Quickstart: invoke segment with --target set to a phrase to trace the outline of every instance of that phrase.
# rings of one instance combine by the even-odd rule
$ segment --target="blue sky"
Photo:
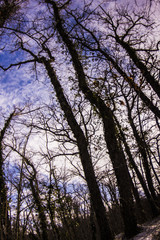
[[[5,72],[0,68],[0,89],[1,87],[0,96],[0,117],[2,112],[8,115],[12,110],[13,106],[22,107],[27,103],[28,104],[33,103],[35,107],[40,104],[45,104],[50,102],[50,98],[54,95],[52,93],[53,91],[48,80],[47,81],[43,70],[42,70],[40,65],[38,69],[40,73],[37,81],[35,73],[36,72],[32,71],[33,64],[29,64],[23,65],[19,68],[18,67],[14,67],[9,70]],[[13,52],[9,53],[9,48],[7,51],[0,50],[0,65],[2,64],[4,67],[9,65],[10,63],[19,61],[24,59],[25,57],[22,52]],[[63,56],[62,56],[56,61],[59,61],[59,68],[57,72],[64,80],[65,84],[66,79],[67,71],[66,72]],[[8,38],[4,38],[4,44],[6,43],[8,48],[12,47],[12,39]],[[34,14],[35,8],[35,4],[32,10],[33,13],[27,17],[31,18],[31,15]],[[99,2],[95,0],[93,8],[95,8],[98,3]],[[33,142],[39,142],[39,139],[35,141],[35,139],[31,143],[33,146]],[[117,0],[117,2],[122,2],[127,0]],[[113,7],[114,2],[110,3]],[[0,46],[3,45],[0,41]],[[32,9],[30,8],[27,10],[29,11]],[[1,119],[0,121],[0,127],[1,125]],[[105,0],[101,2],[106,2]],[[68,87],[68,84],[65,85]],[[77,0],[79,4],[79,0]]]
[[[1,87],[0,96],[0,109],[4,112],[10,112],[14,105],[22,105],[29,101],[38,103],[39,100],[43,102],[49,101],[48,93],[49,85],[43,83],[47,81],[44,80],[45,76],[41,75],[39,81],[37,81],[34,72],[32,71],[32,67],[31,63],[26,65],[22,65],[19,69],[15,67],[6,72],[0,69],[0,89]],[[12,38],[8,37],[3,38],[2,35],[0,46],[0,61],[0,65],[7,66],[12,62],[16,62],[23,59],[24,57],[23,53],[18,51],[19,52],[10,52],[12,45]],[[30,1],[30,5],[25,10],[29,12],[25,14],[29,20],[32,18],[32,13],[34,16],[35,11],[39,11],[42,6],[37,6],[35,1]],[[106,3],[106,1],[100,0],[98,1],[93,1],[93,9],[101,2]],[[133,3],[133,0],[117,0],[116,3],[131,2]],[[114,1],[109,1],[112,7],[115,3]],[[80,1],[77,0],[77,6],[80,7]],[[1,48],[5,46],[5,51]],[[140,3],[145,2],[148,0],[144,0]],[[138,0],[138,4],[140,4]]]
[[[49,101],[48,94],[48,89],[46,85],[44,85],[42,80],[41,78],[38,82],[36,79],[35,75],[33,71],[31,71],[31,64],[24,65],[22,65],[18,70],[18,67],[14,67],[7,71],[0,70],[0,89],[1,87],[0,96],[0,108],[3,112],[7,112],[12,110],[13,106],[22,106],[27,102],[32,102],[34,103],[43,102]],[[10,61],[7,60],[8,56],[0,53],[0,64],[5,62],[6,66]],[[10,59],[12,63],[14,59],[13,55]],[[17,56],[15,56],[16,61],[17,60]]]
[[[22,65],[19,67],[13,67],[6,71],[0,70],[0,111],[7,113],[11,112],[14,106],[18,107],[23,106],[27,103],[31,102],[35,104],[37,103],[49,101],[49,94],[48,94],[50,86],[45,84],[44,77],[42,74],[39,78],[38,81],[36,80],[35,71],[32,71],[33,66],[32,62],[28,64]],[[0,64],[4,67],[8,67],[11,63],[15,63],[21,61],[26,57],[22,51],[18,51],[12,52],[12,39],[5,37],[1,42],[0,46],[4,47],[5,45],[5,50],[0,50]]]

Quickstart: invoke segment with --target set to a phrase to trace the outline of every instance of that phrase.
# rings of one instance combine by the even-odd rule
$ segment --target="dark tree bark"
[[[79,55],[69,33],[67,31],[63,26],[63,20],[60,15],[60,10],[71,1],[69,0],[59,9],[57,3],[60,1],[46,0],[45,1],[50,9],[50,14],[53,9],[55,24],[56,31],[69,51],[79,84],[79,88],[83,93],[90,104],[98,111],[103,123],[104,135],[109,154],[117,180],[120,196],[120,205],[125,227],[125,233],[126,237],[133,237],[138,231],[136,219],[134,214],[133,191],[138,203],[139,199],[139,196],[131,180],[122,144],[123,145],[131,163],[138,177],[150,204],[154,216],[157,216],[158,211],[153,200],[157,199],[153,183],[149,164],[147,158],[146,145],[144,139],[139,135],[132,118],[131,112],[129,112],[129,118],[137,144],[140,147],[138,149],[141,155],[144,168],[148,185],[148,189],[143,178],[143,177],[134,161],[123,132],[121,132],[122,142],[119,138],[119,133],[117,129],[117,124],[111,109],[97,93],[90,89]],[[17,66],[29,62],[37,62],[43,65],[45,68],[56,93],[58,101],[77,142],[81,161],[88,186],[93,207],[101,234],[101,239],[113,239],[112,233],[110,229],[106,215],[106,210],[104,206],[96,179],[91,157],[88,151],[88,143],[84,133],[83,132],[74,115],[71,107],[66,98],[59,80],[52,66],[51,60],[54,60],[51,53],[47,47],[44,47],[45,43],[41,45],[42,49],[36,56],[28,50],[23,47],[23,39],[19,36],[20,44],[18,47],[30,54],[33,58],[32,60],[28,60],[15,64],[11,64],[9,68],[13,66]],[[82,26],[84,30],[89,32],[97,44],[98,48],[94,49],[80,40],[81,44],[87,49],[95,52],[99,52],[105,59],[105,61],[110,63],[114,69],[130,86],[139,95],[141,99],[155,115],[156,119],[160,117],[160,112],[158,108],[147,96],[143,91],[125,71],[112,56],[103,50],[95,36]],[[126,51],[136,66],[141,72],[146,80],[157,94],[159,97],[159,86],[143,63],[138,58],[134,49],[129,46],[123,40],[118,38],[117,41]],[[32,192],[37,208],[41,225],[43,239],[48,239],[47,230],[47,223],[45,213],[40,196],[36,176],[36,171],[34,176],[29,179]],[[2,173],[2,177],[0,176],[0,180],[2,179],[2,185],[0,185],[0,191],[5,186],[5,182],[3,170],[2,148],[0,144],[0,174]],[[0,25],[2,25],[6,22],[1,22],[0,18]],[[50,57],[39,57],[41,55]],[[30,37],[34,39],[34,34]],[[53,229],[54,227],[54,223],[52,223]],[[7,199],[5,192],[5,199]],[[39,42],[39,48],[41,43]],[[27,164],[31,165],[29,162]]]
[[[123,142],[125,149],[126,152],[128,156],[128,159],[129,163],[133,168],[137,176],[145,194],[149,203],[152,214],[153,217],[157,216],[157,208],[151,195],[146,184],[144,179],[135,162],[130,151],[130,149],[127,143],[127,142],[124,132],[123,132],[117,119],[116,118],[116,122],[120,132],[121,138]]]
[[[92,205],[92,201],[90,204],[91,205],[90,208],[90,224],[92,236],[92,240],[96,240],[97,239],[96,236],[97,233],[95,221],[95,214],[94,209]]]
[[[59,231],[54,221],[54,216],[55,218],[54,213],[54,211],[52,205],[51,192],[51,188],[49,191],[49,198],[47,202],[47,206],[49,211],[51,224],[54,238],[58,240],[61,240]]]
[[[23,51],[25,51],[31,55],[33,59],[28,61],[23,62],[23,63],[32,62],[37,62],[43,64],[47,72],[51,82],[55,90],[57,97],[58,100],[67,120],[70,127],[76,139],[81,161],[83,168],[86,180],[90,194],[94,209],[98,225],[98,226],[100,230],[101,239],[108,239],[112,240],[113,238],[111,230],[109,226],[108,219],[107,220],[106,210],[102,200],[101,195],[96,179],[94,171],[92,164],[92,161],[88,151],[88,143],[82,130],[76,120],[69,104],[66,99],[59,81],[53,68],[51,65],[51,61],[49,60],[54,60],[54,58],[51,53],[49,49],[42,44],[42,49],[48,54],[50,59],[48,60],[44,57],[40,57],[36,55],[31,51],[23,46],[23,42],[21,42],[21,47]],[[35,187],[34,186],[31,181],[32,186]],[[11,65],[8,69],[12,66],[14,65]],[[38,205],[38,201],[36,199],[37,203]],[[33,191],[35,190],[33,187]]]
[[[82,39],[75,37],[75,38],[84,48],[89,50],[90,52],[99,53],[111,64],[114,68],[124,79],[129,85],[137,94],[148,108],[154,113],[156,117],[160,118],[160,111],[158,107],[153,104],[153,103],[142,90],[140,86],[137,85],[134,81],[134,79],[127,75],[127,74],[124,69],[122,69],[117,60],[114,59],[108,52],[104,50],[104,47],[101,47],[101,43],[100,42],[96,36],[92,31],[88,29],[79,22],[77,18],[73,16],[78,25],[82,28],[83,31],[90,35],[90,40],[92,44],[88,43],[88,39]],[[148,71],[146,67],[145,68],[145,72],[143,69],[142,62],[139,63],[141,63],[139,68],[147,79],[148,83],[152,84],[152,86],[159,96],[159,90],[156,91],[157,87],[158,89],[160,88],[158,83],[151,75]],[[69,40],[71,43],[71,41],[68,37],[68,48],[69,46]],[[118,38],[117,34],[115,38],[117,41],[118,44],[117,36]],[[116,29],[115,25],[114,27],[113,25],[112,27]],[[93,45],[97,46],[95,47],[91,46]],[[60,34],[61,36],[62,32],[62,30]],[[150,78],[151,76],[151,80],[149,80]],[[59,22],[58,27],[60,24]],[[63,36],[64,38],[64,33]]]
[[[35,206],[36,204],[37,209],[36,209],[38,213],[41,227],[42,235],[42,239],[44,240],[48,240],[47,225],[46,216],[45,214],[43,205],[41,201],[38,185],[36,178],[36,176],[32,176],[34,177],[29,179],[29,180],[32,193],[34,201],[35,201]]]
[[[139,151],[140,155],[141,153],[142,162],[145,173],[146,179],[151,196],[155,203],[152,202],[152,213],[155,218],[159,213],[158,209],[155,204],[157,199],[153,183],[152,179],[151,172],[150,168],[146,151],[146,147],[145,143],[141,137],[139,135],[133,120],[132,118],[131,109],[129,105],[129,103],[126,97],[125,98],[125,99],[127,107],[129,123],[130,123],[133,133],[134,136],[136,140]],[[148,196],[148,193],[147,194]]]
[[[8,212],[8,206],[7,193],[7,189],[5,181],[4,167],[3,148],[3,140],[6,132],[15,113],[15,111],[13,111],[8,118],[5,123],[3,128],[0,133],[0,238],[5,240],[9,240],[11,239],[10,228],[10,224]]]
[[[64,113],[70,127],[76,139],[81,161],[83,168],[86,180],[90,194],[94,209],[97,221],[100,231],[101,239],[113,239],[111,231],[108,222],[106,214],[106,210],[102,201],[101,195],[95,176],[94,170],[93,168],[91,159],[87,148],[88,144],[85,137],[83,132],[77,122],[74,116],[71,108],[64,95],[63,90],[51,65],[50,62],[43,58],[43,63],[47,71],[49,77],[54,88],[61,107]]]
[[[136,52],[136,50],[131,47],[130,44],[124,41],[123,38],[121,40],[119,36],[116,36],[116,41],[125,49],[129,56],[132,60],[137,68],[139,69],[146,80],[150,85],[160,99],[160,86],[159,84],[151,74],[147,68],[147,67],[139,58]]]
[[[41,235],[42,239],[44,240],[48,240],[48,234],[47,229],[48,231],[47,225],[47,221],[45,213],[45,209],[43,206],[42,200],[41,200],[39,188],[37,178],[37,172],[33,164],[25,155],[25,153],[21,153],[16,149],[15,148],[10,146],[12,150],[19,154],[22,158],[22,160],[27,166],[31,167],[33,173],[29,172],[30,176],[28,177],[27,175],[26,177],[29,181],[31,189],[32,194],[36,208],[36,210],[38,214],[40,223]]]
[[[101,117],[103,121],[104,130],[104,134],[107,146],[116,176],[120,194],[121,209],[125,225],[125,232],[126,236],[133,236],[138,232],[136,220],[134,215],[133,206],[133,201],[131,187],[128,170],[126,163],[125,157],[122,149],[117,139],[117,134],[115,125],[112,113],[109,107],[107,107],[103,100],[95,93],[92,92],[87,85],[85,75],[77,52],[75,48],[66,31],[64,30],[58,8],[55,2],[46,0],[46,2],[51,4],[53,10],[56,23],[56,27],[63,41],[67,47],[71,56],[74,67],[77,74],[79,83],[79,87],[91,104],[95,106],[99,110]]]
[[[41,232],[42,238],[44,240],[48,240],[47,223],[47,221],[45,213],[45,209],[44,209],[42,201],[40,195],[38,183],[37,178],[37,172],[34,166],[28,158],[24,155],[20,153],[15,149],[12,149],[15,151],[21,156],[26,164],[32,168],[33,172],[30,177],[27,177],[30,183],[30,187],[31,187],[32,194],[35,204],[37,213],[38,213],[40,223],[41,229],[40,227],[42,234]]]

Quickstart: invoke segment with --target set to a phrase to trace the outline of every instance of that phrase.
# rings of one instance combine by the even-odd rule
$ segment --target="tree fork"
[[[90,193],[91,199],[94,209],[102,240],[112,240],[113,238],[112,233],[109,226],[108,220],[106,214],[106,210],[103,203],[98,185],[96,179],[92,163],[87,147],[87,142],[83,132],[81,129],[74,116],[71,108],[64,95],[63,90],[51,65],[50,66],[50,62],[43,58],[43,62],[46,69],[49,77],[54,88],[61,107],[64,113],[70,127],[77,141],[77,145],[80,153],[80,157],[88,187]]]
[[[120,194],[121,206],[121,210],[123,217],[125,225],[125,232],[126,236],[132,236],[137,234],[138,230],[136,220],[134,215],[133,206],[133,201],[132,192],[130,184],[129,175],[124,154],[122,148],[119,148],[119,144],[116,138],[116,132],[115,125],[112,114],[111,110],[106,105],[102,99],[96,94],[91,91],[87,85],[85,75],[77,52],[73,44],[68,35],[63,28],[61,19],[59,14],[59,10],[55,2],[52,0],[52,5],[56,22],[56,27],[63,41],[66,45],[72,58],[73,63],[75,70],[77,73],[79,83],[79,87],[91,104],[96,106],[100,113],[103,121],[105,138],[109,153],[117,179]]]

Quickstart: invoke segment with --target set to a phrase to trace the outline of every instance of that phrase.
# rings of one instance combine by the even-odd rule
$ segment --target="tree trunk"
[[[134,215],[132,194],[128,171],[124,154],[122,148],[120,147],[116,137],[117,136],[116,129],[113,117],[111,110],[107,107],[105,103],[97,94],[92,92],[88,87],[86,82],[86,78],[77,52],[73,44],[65,30],[64,30],[62,25],[62,21],[59,14],[59,10],[55,2],[46,0],[46,2],[52,4],[57,29],[63,41],[66,45],[72,58],[72,60],[78,79],[79,83],[79,87],[91,104],[95,106],[99,111],[103,122],[105,139],[109,153],[113,166],[116,176],[120,195],[121,209],[124,221],[125,227],[125,232],[126,236],[133,236],[138,232],[136,220]],[[96,208],[98,206],[93,206]],[[84,155],[84,150],[83,153]]]
[[[11,239],[10,229],[10,225],[8,213],[8,207],[7,194],[7,190],[5,182],[5,176],[3,168],[4,161],[3,156],[3,150],[2,142],[7,129],[8,128],[13,117],[15,113],[15,111],[13,111],[8,118],[5,123],[3,128],[0,133],[0,236],[2,240],[7,240]]]
[[[43,57],[43,62],[50,78],[52,84],[55,90],[58,99],[69,125],[77,141],[77,145],[79,150],[80,157],[84,172],[89,191],[90,193],[91,199],[96,216],[97,221],[100,231],[101,239],[109,239],[109,240],[113,239],[111,231],[108,222],[106,214],[106,210],[102,201],[101,195],[96,179],[92,163],[87,147],[88,144],[85,137],[83,132],[77,122],[74,116],[71,108],[66,99],[64,95],[63,90],[50,63],[44,58]]]
[[[41,227],[42,235],[42,239],[44,240],[48,240],[47,227],[46,217],[44,211],[43,205],[41,201],[41,199],[39,193],[38,185],[36,179],[32,179],[36,177],[34,176],[32,176],[34,177],[29,180],[30,181],[30,185],[31,187],[32,193],[37,209],[37,210],[39,217]],[[35,180],[35,184],[34,182]]]
[[[152,211],[153,217],[155,217],[159,215],[159,213],[158,209],[155,204],[155,203],[157,199],[155,192],[155,190],[153,184],[151,173],[149,165],[145,148],[145,144],[139,135],[135,125],[132,118],[131,114],[131,110],[128,103],[127,101],[128,116],[131,127],[132,128],[135,139],[136,139],[138,148],[141,155],[143,166],[145,172],[146,178],[151,195],[154,201],[154,204],[152,201]]]
[[[135,49],[134,49],[129,45],[130,44],[126,42],[122,39],[120,39],[117,35],[116,37],[116,41],[125,49],[129,56],[133,61],[136,66],[141,72],[146,80],[150,85],[160,99],[160,86],[159,84],[151,74],[147,68],[147,67],[139,58],[137,54]]]
[[[140,183],[147,198],[153,217],[157,215],[154,214],[157,214],[157,208],[151,195],[148,189],[144,179],[135,162],[130,151],[130,149],[128,145],[126,140],[125,135],[121,129],[121,127],[117,119],[115,118],[117,125],[119,129],[120,133],[125,149],[126,152],[128,156],[128,160],[130,164],[133,168],[137,176]]]

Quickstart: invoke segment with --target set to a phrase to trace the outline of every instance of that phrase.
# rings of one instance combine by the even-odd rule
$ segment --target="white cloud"
[[[51,89],[49,82],[43,79],[45,78],[45,74],[41,75],[39,79],[38,80],[34,79],[36,78],[34,73],[31,69],[31,66],[27,65],[26,65],[19,69],[15,68],[14,68],[6,72],[0,71],[0,86],[1,90],[0,95],[0,104],[1,110],[6,112],[10,112],[14,105],[15,106],[23,106],[28,102],[32,103],[33,104],[39,104],[43,102],[47,103],[49,101]],[[46,82],[46,84],[44,84],[44,80]]]

